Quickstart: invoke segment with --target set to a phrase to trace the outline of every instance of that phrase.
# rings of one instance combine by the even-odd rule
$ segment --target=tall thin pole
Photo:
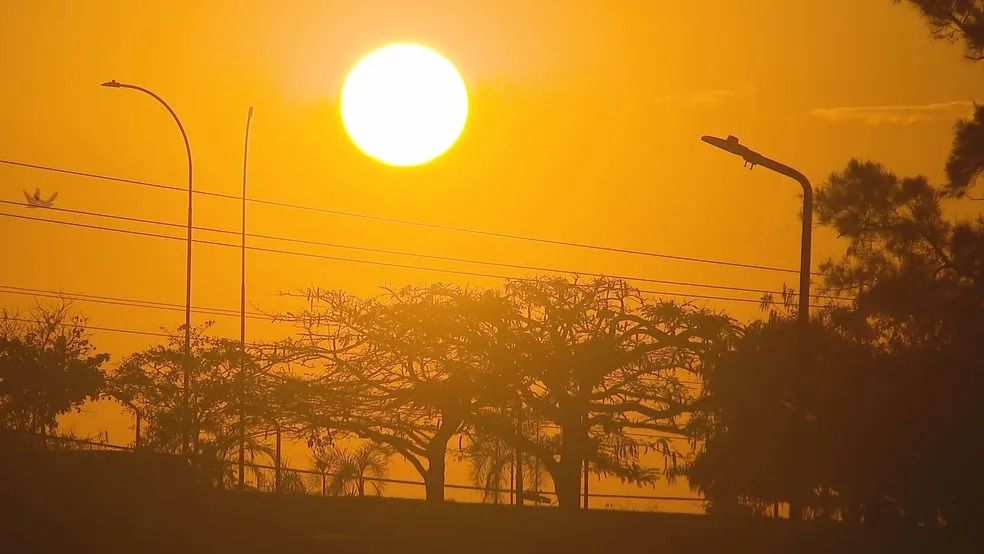
[[[282,475],[281,477],[282,469],[281,457],[282,449],[282,431],[279,422],[277,422],[275,428],[275,492],[280,492],[282,485]]]
[[[516,505],[520,506],[524,505],[524,487],[523,464],[523,459],[522,450],[517,447],[514,453],[515,457],[514,466],[515,483],[514,484],[516,493],[515,500]],[[516,429],[517,437],[521,437],[523,432],[523,403],[520,399],[517,403],[516,424]]]
[[[586,511],[589,506],[589,463],[586,455],[587,453],[587,448],[582,448],[582,461],[583,483],[583,507]],[[588,419],[586,413],[582,419],[582,423],[586,430],[588,427]]]
[[[141,446],[141,416],[139,410],[134,410],[135,416],[135,438],[134,449],[139,450]]]
[[[246,359],[246,319],[245,315],[246,309],[246,225],[247,171],[249,139],[253,109],[251,105],[248,110],[245,131],[242,178],[241,219],[241,282],[240,325],[240,344],[242,359],[240,370],[240,389],[238,393],[240,397],[238,451],[238,475],[240,488],[245,488],[245,426],[241,402],[242,392],[242,382],[245,371]]]
[[[800,328],[800,350],[799,355],[804,368],[811,355],[808,339],[810,292],[813,192],[811,184],[807,177],[798,170],[769,158],[742,145],[737,137],[730,136],[726,139],[704,135],[701,140],[716,147],[742,157],[747,165],[755,166],[759,165],[797,181],[802,188],[803,196],[798,308],[797,317]],[[794,492],[789,505],[789,519],[794,520],[800,519],[802,514],[802,499],[798,497],[798,492]],[[799,406],[799,390],[802,384],[803,370],[794,377],[793,406]],[[794,417],[793,422],[794,428],[800,424],[800,417]]]
[[[585,510],[589,509],[589,464],[588,460],[584,460],[583,463],[583,507]]]
[[[175,112],[166,101],[152,91],[139,86],[118,82],[114,80],[101,85],[112,88],[127,88],[142,92],[157,100],[170,114],[176,123],[185,144],[188,166],[187,230],[186,259],[186,294],[184,332],[184,357],[182,371],[183,388],[182,386],[182,437],[181,452],[183,457],[188,458],[189,452],[191,415],[189,398],[190,390],[191,352],[191,308],[192,286],[192,243],[193,213],[193,168],[192,155],[189,141],[183,125]]]

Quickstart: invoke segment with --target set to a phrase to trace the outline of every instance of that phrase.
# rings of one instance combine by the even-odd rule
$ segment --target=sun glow
[[[453,64],[435,51],[417,44],[401,43],[389,45],[369,53],[357,63],[346,78],[341,94],[341,116],[347,133],[360,150],[383,163],[395,166],[410,166],[424,164],[443,154],[456,142],[464,127],[468,113],[468,94],[464,83]]]

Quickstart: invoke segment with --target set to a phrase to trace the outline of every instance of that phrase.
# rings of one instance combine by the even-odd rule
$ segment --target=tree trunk
[[[515,455],[514,466],[515,472],[514,481],[516,497],[516,505],[521,506],[524,504],[524,490],[523,459],[522,452],[519,448],[515,448]],[[523,432],[522,428],[523,420],[522,401],[517,403],[516,412],[516,430],[517,436],[522,436]]]
[[[585,510],[589,509],[589,465],[587,461],[582,462],[583,470],[583,507]]]
[[[557,469],[552,473],[559,506],[562,510],[578,510],[581,506],[581,481],[584,456],[584,445],[586,444],[587,430],[584,424],[584,410],[568,408],[566,415],[562,420],[560,459]]]
[[[240,411],[238,423],[238,485],[240,489],[245,489],[245,435],[244,420]]]
[[[580,469],[581,465],[579,460],[575,459],[563,459],[560,463],[556,471],[551,473],[554,483],[555,493],[557,494],[559,509],[566,511],[575,511],[579,509],[581,497],[580,492],[580,480],[581,474]]]
[[[442,447],[439,452],[437,451],[431,453],[428,457],[428,471],[424,477],[426,500],[429,502],[439,503],[444,501],[445,469],[445,451]]]
[[[800,499],[791,499],[789,503],[789,519],[793,521],[798,521],[802,519],[804,507],[804,503]]]
[[[281,468],[282,438],[282,433],[278,422],[275,429],[275,487],[275,492],[280,492],[282,483]]]

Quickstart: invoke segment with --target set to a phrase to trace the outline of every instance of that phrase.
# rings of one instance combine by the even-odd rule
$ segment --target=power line
[[[64,293],[57,291],[0,285],[0,293],[13,294],[18,294],[36,297],[65,298],[76,300],[129,307],[172,309],[178,311],[185,311],[182,305],[161,303],[162,306],[131,304],[125,302],[143,303],[148,301],[133,299],[123,299],[93,295],[74,293]],[[649,434],[643,433],[623,432],[623,434],[640,438],[664,438],[676,440],[691,440],[691,437],[681,434],[661,434],[657,433]],[[558,424],[542,423],[542,427],[552,429],[562,429]],[[700,385],[699,381],[677,380],[682,384],[689,384]],[[406,415],[420,416],[426,412],[422,409],[419,413],[405,411]],[[137,330],[117,329],[115,331],[138,332]],[[217,313],[216,315],[234,315],[238,318],[238,314],[225,314]],[[196,313],[204,313],[198,309],[192,309]],[[262,317],[256,317],[254,319],[267,319]],[[91,328],[87,324],[85,328]]]
[[[137,330],[133,329],[93,326],[88,324],[78,325],[67,323],[57,323],[56,325],[64,327],[81,327],[87,330],[93,330],[126,334],[131,334],[170,338],[170,335],[163,333]],[[4,315],[0,315],[0,321],[6,320],[27,323],[37,323],[37,320],[16,317]]]
[[[388,223],[484,236],[592,250],[707,264],[747,269],[763,270],[798,274],[800,270],[765,265],[660,253],[635,249],[614,247],[494,231],[482,230],[368,214],[254,198],[244,198],[247,202],[326,214]],[[188,192],[185,188],[138,180],[122,178],[43,165],[0,159],[0,163],[15,166],[135,185],[182,192]],[[200,190],[193,190],[196,194],[232,200],[243,201],[242,197],[234,195]],[[811,272],[812,275],[823,275],[817,272]]]
[[[244,233],[248,237],[327,247],[411,257],[533,271],[583,275],[678,286],[684,286],[742,292],[781,295],[782,291],[685,281],[678,281],[636,276],[583,271],[510,263],[496,262],[471,258],[464,258],[368,247],[281,236],[252,233]],[[71,209],[51,206],[46,209],[73,214],[139,223],[165,226],[174,228],[187,229],[185,224],[99,212]],[[241,236],[242,232],[213,227],[192,226],[196,230]],[[847,301],[851,299],[813,293],[810,298]],[[0,204],[4,204],[22,207],[31,207],[21,202],[0,200]]]
[[[82,302],[141,308],[183,312],[186,308],[182,305],[155,302],[136,299],[112,297],[88,294],[74,293],[44,289],[37,289],[4,285],[0,284],[0,293],[48,298],[64,298]],[[240,313],[214,308],[192,307],[192,313],[239,318]],[[269,321],[269,317],[264,316],[258,312],[247,312],[246,317],[249,319]]]
[[[282,254],[303,257],[378,266],[495,279],[503,280],[530,281],[536,280],[514,276],[470,271],[437,268],[408,264],[359,259],[253,246],[246,246],[245,250]],[[185,238],[155,233],[65,221],[6,213],[0,213],[0,216],[32,221],[51,223],[68,226],[113,232],[138,236],[175,240],[185,242]],[[644,289],[637,289],[642,293],[698,299],[717,300],[757,304],[761,304],[761,300],[723,296],[705,295],[693,293],[682,293]],[[240,249],[241,245],[193,238],[194,243]],[[811,305],[811,307],[827,308],[823,305]]]

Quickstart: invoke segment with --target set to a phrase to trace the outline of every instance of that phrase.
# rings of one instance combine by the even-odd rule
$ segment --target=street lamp
[[[193,170],[191,149],[187,135],[182,124],[174,110],[159,96],[152,91],[136,85],[123,83],[113,80],[100,85],[105,87],[133,89],[144,93],[152,97],[165,107],[176,123],[184,141],[188,164],[187,236],[186,271],[186,289],[184,359],[182,371],[183,375],[183,386],[182,441],[181,448],[182,456],[188,457],[190,432],[189,425],[189,402],[191,351],[191,304],[192,282],[192,224]]]
[[[812,231],[812,215],[813,191],[809,180],[799,171],[762,155],[741,144],[736,136],[730,136],[726,139],[705,135],[700,139],[711,145],[743,158],[745,165],[754,168],[756,164],[796,180],[803,188],[803,207],[799,283],[799,300],[798,317],[799,321],[804,327],[809,322],[810,278]]]
[[[800,269],[799,274],[800,280],[798,322],[801,329],[800,355],[805,363],[809,353],[807,341],[807,334],[809,321],[810,291],[810,267],[812,232],[812,214],[813,192],[809,180],[799,171],[762,155],[740,144],[739,139],[733,135],[725,139],[704,135],[701,140],[711,145],[743,158],[746,166],[754,167],[760,165],[797,181],[803,188],[803,204]],[[790,502],[789,518],[797,520],[801,518],[802,505],[794,495]],[[802,379],[802,372],[795,380],[792,403],[788,404],[794,411]],[[793,418],[794,426],[800,425],[798,418]]]

